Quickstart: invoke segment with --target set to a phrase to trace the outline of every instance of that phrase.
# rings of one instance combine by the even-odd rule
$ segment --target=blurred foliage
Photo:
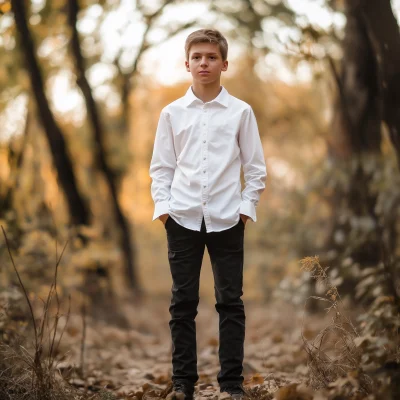
[[[336,85],[327,58],[340,60],[345,19],[343,1],[330,1],[321,6],[332,22],[327,27],[310,20],[306,13],[282,1],[238,1],[234,3],[217,0],[210,3],[209,23],[217,26],[240,51],[223,83],[232,94],[251,104],[256,114],[267,160],[269,178],[259,206],[259,222],[247,228],[248,297],[267,300],[273,296],[273,288],[278,287],[276,293],[299,304],[311,289],[297,272],[296,259],[319,252],[322,260],[337,266],[329,271],[338,286],[358,279],[363,267],[352,255],[369,250],[367,244],[378,239],[376,224],[365,212],[356,213],[348,206],[358,162],[352,161],[339,165],[327,157]],[[2,221],[19,250],[25,272],[32,275],[32,289],[44,280],[47,263],[52,261],[56,232],[58,242],[64,243],[71,236],[71,256],[66,255],[68,270],[67,286],[86,286],[85,269],[110,276],[112,291],[122,285],[120,250],[114,241],[116,224],[109,206],[107,190],[94,165],[93,139],[88,125],[83,99],[77,88],[73,65],[68,47],[71,33],[66,22],[66,1],[37,1],[30,3],[29,26],[34,36],[41,68],[46,78],[46,89],[52,110],[63,129],[82,193],[89,201],[94,225],[72,231],[68,229],[65,203],[59,189],[49,153],[31,98],[29,85],[15,37],[15,29],[8,1],[2,3],[0,22],[0,111],[0,118],[6,128],[1,132],[0,159],[2,164],[0,186],[1,199],[12,189],[12,209],[2,216]],[[166,244],[160,225],[150,224],[152,209],[149,187],[148,167],[158,115],[162,107],[185,93],[190,82],[164,86],[149,79],[140,60],[148,50],[178,33],[199,26],[205,19],[184,20],[178,12],[170,12],[186,1],[146,2],[82,1],[77,27],[80,34],[87,75],[105,127],[107,159],[120,181],[120,201],[133,226],[138,253],[140,274],[145,290],[156,292],[168,290],[163,279],[170,279],[162,252],[155,253],[153,249]],[[387,222],[398,215],[398,175],[390,143],[387,139],[382,148],[383,159],[364,160],[363,167],[368,176],[367,191],[377,196],[377,214],[388,241],[398,236],[388,231]],[[275,70],[270,69],[272,52],[283,62]],[[390,247],[397,266],[399,246],[396,238]],[[176,17],[176,21],[163,18],[165,10]],[[281,68],[288,77],[288,83],[279,79]],[[74,106],[59,101],[68,95]],[[309,79],[300,78],[303,70],[311,74]],[[28,107],[31,112],[29,123],[25,124]],[[23,156],[18,169],[16,160],[22,152]],[[110,29],[110,24],[116,17],[121,19]],[[211,289],[204,287],[205,294],[212,296]],[[114,268],[115,275],[108,274],[109,269]],[[209,272],[205,272],[207,280],[212,279]],[[105,38],[105,26],[110,37]],[[299,289],[290,291],[293,284]]]

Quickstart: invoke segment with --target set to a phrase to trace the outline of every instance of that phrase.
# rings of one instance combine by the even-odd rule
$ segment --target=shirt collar
[[[220,104],[225,107],[228,107],[229,94],[227,90],[222,86],[221,85],[222,88],[217,97],[209,102],[207,103],[211,103],[216,102]],[[199,98],[194,95],[192,88],[192,86],[190,86],[186,93],[184,97],[184,102],[186,107],[188,107],[194,102],[199,101],[197,102],[202,102]]]

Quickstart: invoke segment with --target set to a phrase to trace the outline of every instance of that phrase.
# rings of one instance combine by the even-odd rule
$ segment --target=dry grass
[[[56,356],[70,313],[70,299],[67,314],[61,314],[61,305],[57,290],[57,278],[59,265],[67,244],[64,247],[59,258],[56,250],[56,260],[54,277],[46,299],[42,300],[43,304],[41,315],[37,317],[27,291],[15,264],[5,230],[1,226],[7,247],[9,256],[28,307],[30,320],[34,338],[33,343],[15,333],[12,340],[2,341],[0,345],[0,398],[6,400],[39,400],[94,399],[94,396],[89,397],[68,384],[57,370]],[[61,319],[65,321],[62,329],[60,325]]]

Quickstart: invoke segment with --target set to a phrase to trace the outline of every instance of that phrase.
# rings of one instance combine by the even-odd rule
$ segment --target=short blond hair
[[[185,44],[185,48],[186,60],[190,59],[189,58],[190,49],[193,44],[200,43],[213,43],[218,44],[223,61],[227,61],[228,51],[228,44],[226,39],[218,30],[210,29],[201,29],[191,33],[187,38]]]

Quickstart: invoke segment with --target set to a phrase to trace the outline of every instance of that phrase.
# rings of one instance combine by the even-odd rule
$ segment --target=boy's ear
[[[185,61],[185,64],[187,72],[190,72],[189,62],[187,61]]]
[[[226,59],[223,63],[222,69],[220,70],[224,71],[227,71],[228,67],[228,62]]]

